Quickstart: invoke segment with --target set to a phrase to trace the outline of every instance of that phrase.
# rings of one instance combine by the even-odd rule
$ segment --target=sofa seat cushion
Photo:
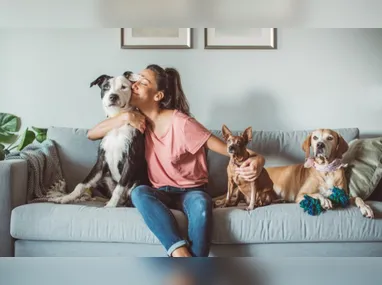
[[[229,208],[215,209],[214,214],[214,227],[213,242],[216,244],[238,244],[261,243],[283,243],[316,242],[367,242],[382,241],[382,202],[371,201],[367,201],[374,211],[375,215],[375,219],[371,220],[362,216],[359,209],[355,206],[351,206],[345,209],[338,209],[325,212],[318,216],[310,216],[301,209],[298,204],[284,204],[272,205],[258,208],[250,212],[237,208]]]
[[[63,205],[48,203],[38,203],[23,205],[13,209],[11,219],[11,236],[17,239],[32,240],[67,241],[106,242],[122,242],[131,243],[160,244],[155,235],[151,233],[137,209],[133,208],[120,207],[116,208],[105,208],[94,202],[81,205]],[[182,233],[186,235],[187,221],[182,212],[176,210],[172,210],[173,214],[180,225]]]
[[[213,209],[213,226],[212,243],[218,244],[284,243],[301,242],[333,242],[382,241],[382,202],[368,202],[375,211],[376,219],[372,220],[362,217],[359,210],[355,207],[338,210],[328,211],[316,217],[309,216],[296,204],[281,204],[258,208],[251,212],[247,212],[240,208]],[[71,241],[118,242],[152,244],[161,244],[147,227],[138,211],[134,208],[104,208],[95,204],[87,205],[59,205],[48,203],[37,203],[17,207],[12,211],[11,222],[11,234],[15,239],[32,240]],[[180,225],[181,231],[185,236],[187,232],[187,221],[183,213],[176,210],[171,210]]]

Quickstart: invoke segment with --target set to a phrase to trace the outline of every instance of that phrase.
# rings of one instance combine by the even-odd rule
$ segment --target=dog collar
[[[317,164],[314,159],[314,158],[309,157],[306,161],[304,165],[305,168],[307,168],[313,167],[317,170],[321,172],[333,172],[341,168],[347,167],[348,165],[349,164],[344,164],[341,159],[337,159],[333,160],[330,164],[324,165]]]

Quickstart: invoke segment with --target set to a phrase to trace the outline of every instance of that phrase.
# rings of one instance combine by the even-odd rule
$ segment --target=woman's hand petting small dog
[[[253,182],[254,181],[258,178],[261,173],[263,166],[259,162],[256,156],[254,157],[250,157],[245,161],[241,164],[241,166],[236,168],[236,172],[240,177],[249,182]]]

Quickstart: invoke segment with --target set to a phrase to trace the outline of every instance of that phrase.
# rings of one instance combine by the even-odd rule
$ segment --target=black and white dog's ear
[[[105,74],[100,76],[92,82],[90,83],[90,87],[95,86],[93,85],[98,85],[101,89],[102,84],[107,80],[113,77],[110,77],[112,76],[106,75]]]
[[[129,80],[133,82],[138,81],[140,77],[138,74],[134,74],[134,73],[130,71],[125,71],[127,72],[124,72],[123,76],[124,76]]]
[[[134,73],[130,71],[127,71],[123,73],[123,76],[127,78],[127,79],[131,78],[129,77]]]

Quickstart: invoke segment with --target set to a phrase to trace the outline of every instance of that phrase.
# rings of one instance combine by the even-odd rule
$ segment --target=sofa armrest
[[[0,161],[0,257],[13,256],[13,240],[10,234],[10,227],[11,211],[18,206],[26,203],[27,191],[27,162],[24,160],[19,159],[15,160],[10,160]]]

